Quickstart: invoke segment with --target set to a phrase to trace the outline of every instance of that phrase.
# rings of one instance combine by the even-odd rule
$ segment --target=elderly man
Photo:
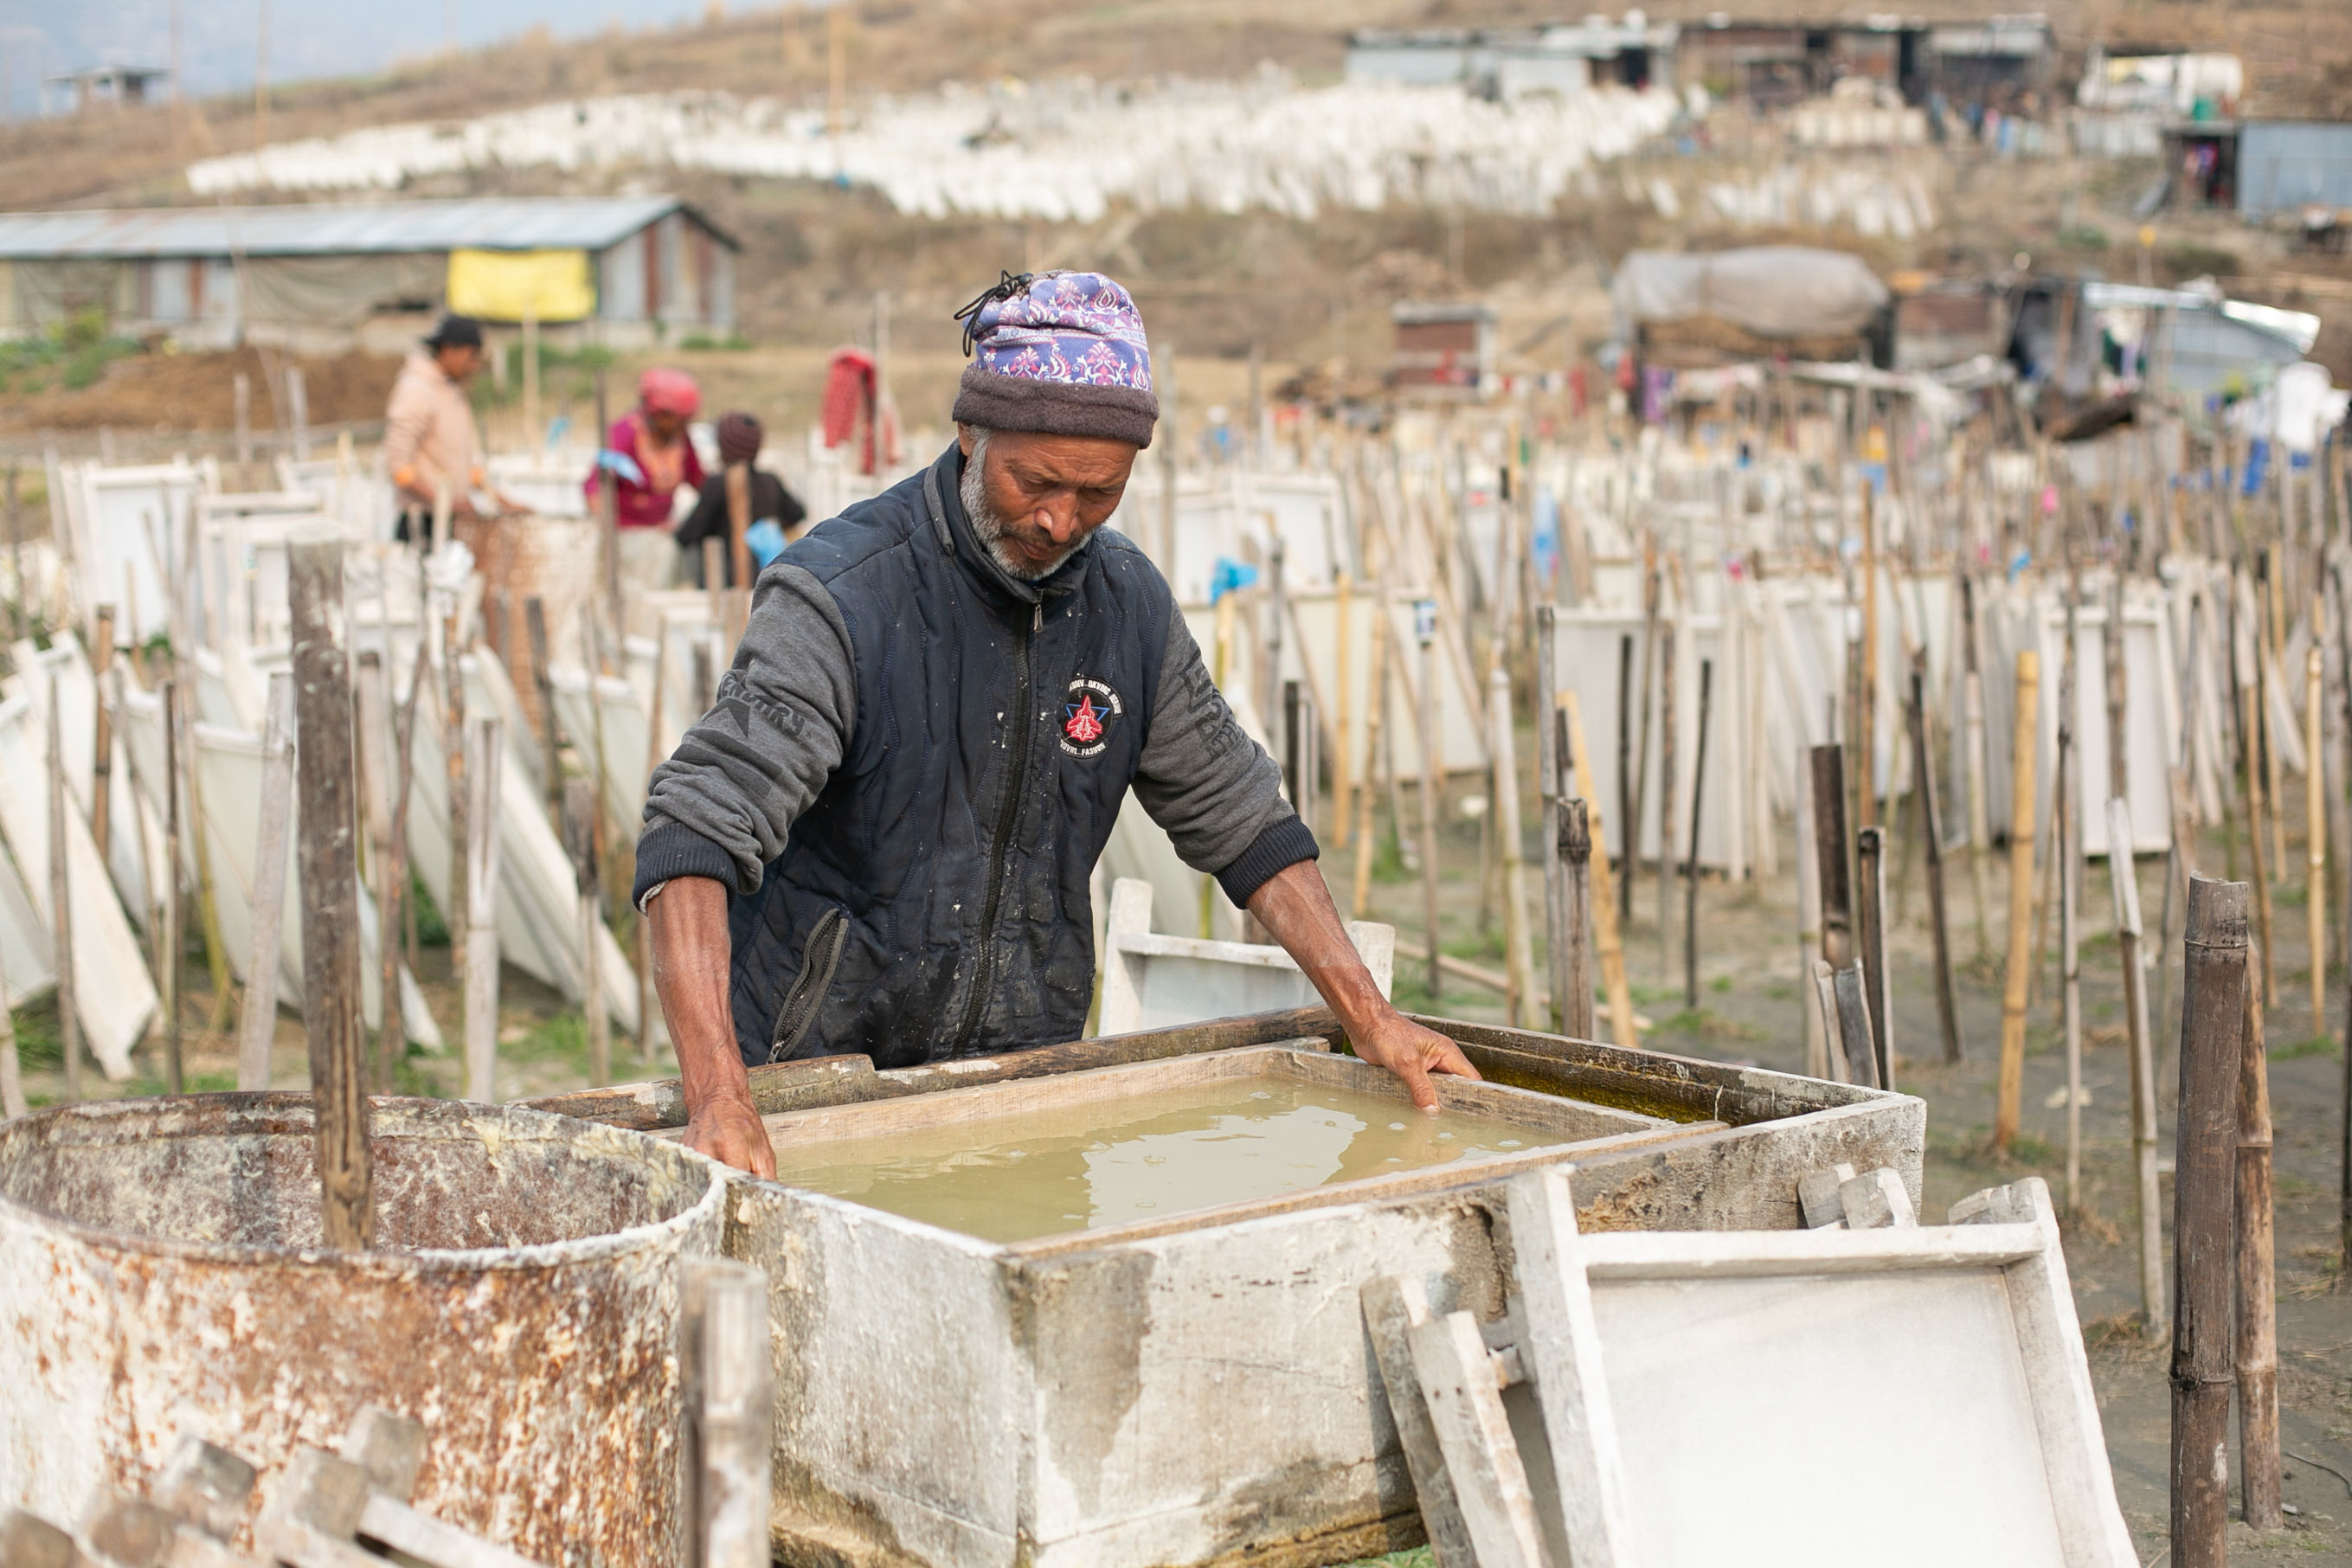
[[[474,516],[478,509],[475,495],[486,488],[479,443],[466,385],[484,362],[484,338],[479,323],[467,316],[445,315],[433,334],[421,341],[424,353],[409,357],[397,377],[388,403],[383,458],[399,501],[396,538],[436,543],[430,536],[437,502],[445,493],[452,516]],[[488,497],[500,511],[513,509],[502,496]]]
[[[952,411],[960,437],[929,468],[810,531],[761,575],[749,626],[716,703],[653,777],[637,857],[637,900],[651,921],[658,987],[685,1079],[690,1145],[740,1168],[772,1174],[773,1154],[749,1093],[745,1065],[834,1053],[866,1053],[885,1068],[1066,1041],[1081,1034],[1094,979],[1088,879],[1130,786],[1189,864],[1212,875],[1291,953],[1344,1023],[1356,1053],[1393,1071],[1433,1110],[1432,1071],[1477,1076],[1452,1042],[1402,1017],[1381,995],[1348,939],[1318,869],[1315,838],[1279,794],[1278,769],[1237,724],[1209,676],[1164,579],[1134,543],[1103,529],[1158,418],[1143,324],[1124,289],[1099,274],[1008,277],[965,311],[968,365]]]

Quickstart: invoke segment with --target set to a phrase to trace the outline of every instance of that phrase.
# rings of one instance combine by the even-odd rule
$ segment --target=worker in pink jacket
[[[696,492],[706,476],[686,428],[699,406],[699,387],[686,372],[659,367],[646,370],[640,377],[638,405],[614,422],[605,442],[608,454],[588,478],[585,488],[593,512],[599,505],[599,486],[604,468],[612,468],[616,484],[616,521],[621,530],[667,528],[671,522],[676,494],[681,487]]]

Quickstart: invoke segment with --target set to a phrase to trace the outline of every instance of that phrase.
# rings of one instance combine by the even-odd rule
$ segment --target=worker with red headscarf
[[[699,406],[699,388],[692,377],[683,371],[656,366],[640,375],[638,405],[614,422],[597,466],[584,486],[593,513],[600,505],[599,487],[608,471],[615,485],[615,511],[625,566],[652,566],[665,587],[674,554],[667,532],[678,490],[698,491],[706,475],[686,427]]]

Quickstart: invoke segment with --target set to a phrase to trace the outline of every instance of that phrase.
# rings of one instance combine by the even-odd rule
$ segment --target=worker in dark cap
[[[797,535],[806,517],[805,508],[777,476],[756,466],[765,436],[761,422],[750,414],[735,410],[721,416],[714,429],[721,468],[702,481],[696,504],[675,535],[685,555],[681,563],[683,579],[704,588],[702,541],[719,540],[721,578],[724,586],[735,587],[729,493],[729,472],[740,465],[747,468],[746,535],[755,573]]]
[[[396,380],[388,405],[383,454],[384,469],[395,489],[399,515],[395,537],[434,544],[432,523],[438,498],[446,492],[450,515],[461,517],[518,510],[502,497],[488,492],[478,437],[465,385],[485,363],[484,336],[478,321],[450,313],[422,343],[423,353],[410,355]]]

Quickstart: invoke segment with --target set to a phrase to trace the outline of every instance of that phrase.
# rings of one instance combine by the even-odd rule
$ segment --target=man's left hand
[[[1438,1097],[1429,1075],[1437,1072],[1477,1080],[1481,1076],[1453,1040],[1384,1006],[1367,1027],[1349,1029],[1349,1045],[1360,1058],[1384,1068],[1403,1082],[1417,1107],[1431,1113],[1438,1110]]]

